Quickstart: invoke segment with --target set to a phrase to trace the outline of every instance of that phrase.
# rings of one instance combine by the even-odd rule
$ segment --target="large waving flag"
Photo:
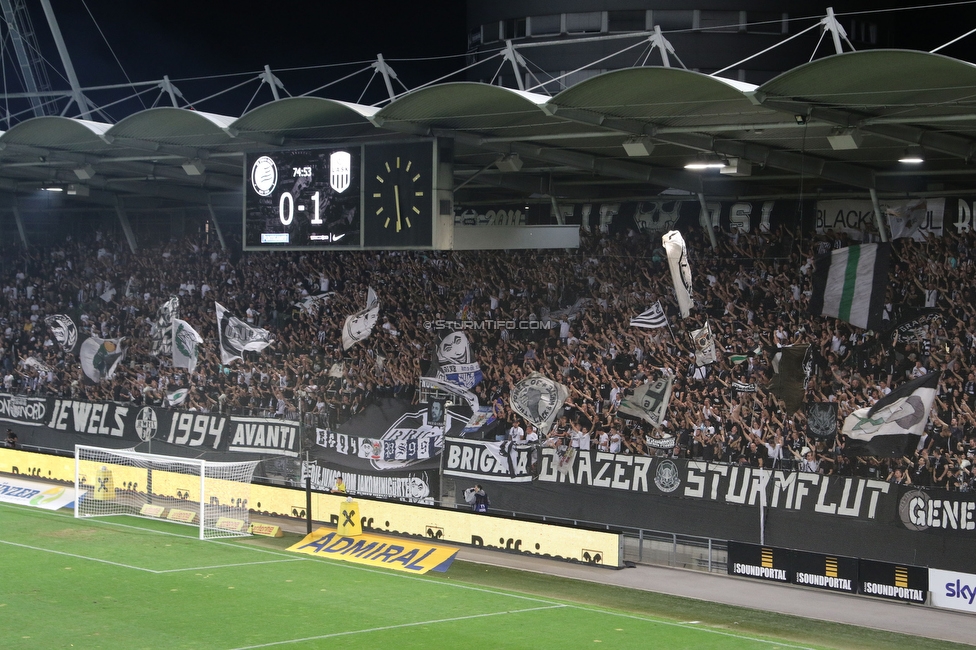
[[[849,246],[835,250],[816,259],[814,272],[810,311],[814,314],[834,317],[865,329],[879,330],[883,328],[883,308],[887,284],[891,249],[889,243],[869,243]]]
[[[179,306],[179,297],[173,296],[161,304],[158,309],[156,319],[153,323],[150,335],[151,339],[151,354],[155,356],[165,356],[171,354],[173,319],[178,316]]]
[[[662,240],[667,256],[680,314],[682,318],[688,318],[692,304],[692,280],[690,266],[688,261],[686,245],[680,232],[675,230],[663,235]]]
[[[717,362],[717,356],[714,338],[708,320],[701,329],[693,330],[691,334],[695,347],[696,352],[695,356],[696,360],[696,364],[700,366]]]
[[[65,352],[73,353],[78,344],[79,338],[79,334],[77,326],[71,317],[66,314],[56,314],[45,317],[45,321],[57,341]]]
[[[870,408],[858,409],[846,418],[842,430],[847,439],[845,453],[850,456],[899,457],[914,450],[929,418],[941,373],[932,371],[895,389]]]
[[[668,375],[652,383],[645,383],[637,388],[632,396],[627,396],[622,399],[618,408],[618,413],[647,421],[656,428],[661,428],[665,419],[672,392],[673,378]]]
[[[347,317],[342,330],[342,342],[344,350],[348,349],[358,342],[366,339],[371,333],[378,319],[379,307],[378,297],[374,290],[370,287],[368,291],[366,308]]]
[[[96,384],[113,377],[118,365],[125,355],[126,350],[122,346],[123,339],[103,339],[93,336],[86,336],[78,347],[78,356],[82,369],[85,382],[91,384]]]
[[[568,396],[568,390],[565,386],[546,377],[537,372],[534,372],[513,387],[510,397],[511,408],[518,414],[534,425],[538,427],[541,434],[546,434],[561,411],[564,403]]]
[[[185,321],[178,319],[173,319],[173,327],[172,354],[174,367],[187,368],[190,374],[194,372],[198,359],[199,347],[203,342],[202,337]]]
[[[261,351],[271,344],[270,333],[265,329],[252,326],[232,315],[221,305],[215,301],[221,357],[222,364],[226,365],[237,359],[243,359],[242,352],[247,351]]]
[[[649,328],[654,329],[664,327],[668,325],[668,321],[659,299],[648,309],[637,316],[631,318],[630,322],[630,326],[634,327]]]
[[[786,416],[792,416],[802,405],[805,394],[806,381],[808,376],[808,369],[805,363],[810,346],[806,344],[802,345],[786,346],[769,351],[772,355],[771,363],[774,373],[770,382],[769,389],[776,398],[784,401]]]
[[[437,348],[436,357],[439,364],[438,376],[465,389],[471,389],[483,380],[483,374],[476,359],[467,336],[462,332],[452,332],[443,339]]]

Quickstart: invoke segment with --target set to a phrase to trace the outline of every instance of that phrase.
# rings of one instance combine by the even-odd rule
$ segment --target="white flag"
[[[660,328],[668,325],[667,317],[659,300],[647,310],[630,320],[630,326],[634,327],[649,328]]]
[[[155,356],[163,356],[169,354],[172,341],[172,320],[178,316],[179,308],[179,298],[174,296],[162,303],[158,308],[156,320],[152,325],[151,336],[152,345],[151,350],[151,354]]]
[[[181,388],[167,394],[167,404],[171,406],[181,405],[187,398],[189,393],[189,388]]]
[[[86,383],[96,384],[106,379],[112,378],[119,363],[125,356],[126,349],[122,347],[122,338],[116,339],[103,339],[93,336],[88,336],[81,343],[78,349],[78,356]]]
[[[533,372],[525,379],[516,384],[511,392],[510,403],[513,410],[528,421],[539,428],[541,434],[546,434],[561,411],[568,394],[568,390],[565,386],[545,377],[537,372]]]
[[[660,428],[665,419],[668,405],[671,397],[673,382],[673,377],[666,376],[652,383],[644,383],[635,390],[633,396],[627,396],[622,399],[618,408],[618,412],[645,420],[656,428]]]
[[[674,230],[665,234],[662,239],[666,253],[681,317],[688,318],[692,304],[692,282],[690,266],[688,261],[686,245],[680,232]]]
[[[713,363],[717,360],[715,342],[708,321],[706,321],[704,327],[697,330],[693,330],[691,334],[696,348],[696,364],[700,366]]]
[[[378,319],[379,307],[379,300],[374,290],[369,287],[366,308],[346,318],[342,331],[342,341],[344,350],[348,349],[358,342],[366,339],[371,333]]]
[[[271,344],[270,334],[267,330],[252,326],[229,314],[221,304],[215,302],[218,325],[218,330],[222,364],[226,365],[237,359],[243,359],[242,353],[246,350],[259,352]]]
[[[192,375],[196,366],[199,352],[197,347],[203,343],[202,337],[185,321],[173,318],[172,358],[174,367],[187,368]]]

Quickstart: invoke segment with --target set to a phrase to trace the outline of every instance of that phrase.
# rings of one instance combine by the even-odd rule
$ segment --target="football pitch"
[[[782,616],[774,624],[766,613],[457,561],[445,572],[417,576],[285,551],[300,537],[199,541],[193,528],[165,522],[126,517],[75,520],[68,511],[53,512],[0,503],[0,649],[98,648],[303,649],[320,648],[647,648],[886,648],[905,643],[917,649],[953,646],[924,639]]]

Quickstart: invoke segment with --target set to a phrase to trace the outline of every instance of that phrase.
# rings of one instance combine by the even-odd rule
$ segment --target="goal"
[[[91,446],[75,445],[75,517],[126,515],[169,520],[198,527],[200,539],[235,537],[249,535],[249,503],[251,479],[256,465],[261,461],[219,462],[143,453],[127,449],[110,449]]]

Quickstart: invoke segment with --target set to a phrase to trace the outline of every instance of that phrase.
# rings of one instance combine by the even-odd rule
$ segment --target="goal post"
[[[138,452],[128,449],[113,449],[81,445],[75,445],[75,518],[117,515],[128,515],[156,519],[164,519],[198,527],[200,539],[235,537],[249,535],[249,515],[250,487],[254,470],[259,461],[219,462]]]

